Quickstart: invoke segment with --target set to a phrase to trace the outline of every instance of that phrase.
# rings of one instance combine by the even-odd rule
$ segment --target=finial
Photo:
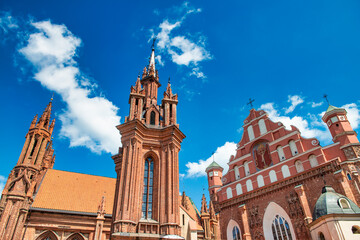
[[[323,98],[325,98],[325,99],[328,104],[329,106],[330,104],[328,99],[328,95],[326,94],[324,94]]]
[[[50,102],[52,102],[54,97],[54,93],[53,91],[52,96],[50,100]]]
[[[168,79],[168,84],[170,84],[170,76]]]
[[[155,42],[157,38],[155,38],[157,37],[153,38],[152,49],[153,51],[154,49]]]
[[[251,108],[253,108],[253,104],[252,103],[256,100],[249,98],[249,102],[247,104],[248,106],[249,104]]]

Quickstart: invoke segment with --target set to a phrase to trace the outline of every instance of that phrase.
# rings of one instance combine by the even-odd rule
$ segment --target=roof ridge
[[[47,169],[53,171],[65,172],[69,173],[78,174],[90,176],[99,177],[113,179],[117,179],[114,177],[110,177],[98,175],[90,174],[83,173],[70,171],[55,169]]]

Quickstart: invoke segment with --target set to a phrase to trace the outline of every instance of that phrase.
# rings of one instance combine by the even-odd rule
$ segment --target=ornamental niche
[[[269,148],[269,146],[268,142],[264,141],[262,141],[257,143],[256,143],[253,148],[252,153],[257,170],[261,170],[273,165]]]

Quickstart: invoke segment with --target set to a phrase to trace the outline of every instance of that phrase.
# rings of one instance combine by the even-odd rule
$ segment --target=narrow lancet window
[[[153,160],[150,157],[145,160],[144,179],[144,189],[143,193],[142,210],[142,218],[147,219],[152,219],[152,215],[153,191],[153,178],[154,164]]]
[[[153,110],[150,115],[150,123],[151,125],[155,125],[155,113]]]

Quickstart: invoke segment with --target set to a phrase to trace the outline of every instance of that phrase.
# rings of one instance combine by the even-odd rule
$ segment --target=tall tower
[[[330,104],[322,119],[327,125],[331,134],[333,138],[333,142],[335,143],[339,142],[341,147],[340,147],[344,152],[348,160],[360,157],[360,145],[357,136],[356,132],[352,128],[350,122],[348,121],[347,114],[346,110],[342,108],[338,108],[331,105]]]
[[[6,184],[3,190],[0,202],[0,240],[12,240],[21,239],[23,234],[24,224],[30,206],[33,201],[33,196],[47,168],[52,168],[55,160],[55,157],[53,153],[51,137],[54,128],[55,120],[51,120],[51,112],[52,102],[50,102],[43,113],[38,122],[37,119],[37,114],[34,118],[26,135],[26,140],[17,163],[13,170],[11,171]]]
[[[222,186],[222,174],[223,168],[218,164],[214,161],[206,168],[205,172],[206,171],[208,179],[209,190],[210,198],[211,201],[215,202],[217,201],[217,197],[216,193],[218,189]]]
[[[181,143],[185,136],[180,130],[176,120],[176,107],[178,102],[177,95],[172,93],[171,86],[169,82],[161,105],[157,105],[157,93],[160,86],[158,73],[155,67],[155,52],[153,46],[148,67],[144,68],[142,78],[138,77],[135,86],[131,86],[129,102],[130,106],[129,116],[125,118],[125,122],[117,127],[122,137],[122,145],[118,154],[113,156],[117,175],[116,188],[113,212],[112,239],[159,239],[167,235],[180,235],[179,202],[179,173],[178,154],[181,147]]]

